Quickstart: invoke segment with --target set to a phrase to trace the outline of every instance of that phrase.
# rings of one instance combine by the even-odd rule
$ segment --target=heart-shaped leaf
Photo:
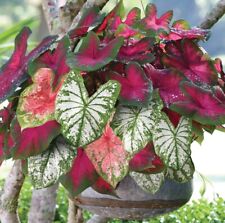
[[[36,58],[48,49],[52,43],[56,40],[57,36],[50,36],[46,38],[34,49],[27,55],[26,56],[27,44],[27,40],[31,32],[29,28],[26,27],[22,29],[22,30],[17,36],[15,40],[15,49],[11,57],[3,67],[1,68],[0,73],[0,103],[15,93],[15,89],[21,85],[29,76],[27,74],[27,69],[28,63],[32,60]]]
[[[51,69],[47,68],[40,68],[32,78],[33,84],[25,89],[21,94],[18,105],[17,110],[17,118],[19,122],[22,129],[34,127],[42,125],[48,121],[54,120],[55,106],[55,102],[57,94],[61,86],[61,84],[54,89],[53,90],[52,83],[53,85],[54,74]]]
[[[216,71],[214,67],[213,61],[211,61],[207,54],[204,53],[197,44],[190,40],[186,39],[185,40],[172,42],[166,44],[166,55],[162,58],[163,62],[167,67],[171,67],[176,69],[180,71],[190,80],[201,85],[206,84],[212,85],[217,83],[217,75]]]
[[[145,17],[141,20],[141,24],[143,25],[145,29],[151,29],[155,31],[161,31],[161,30],[165,31],[169,31],[169,24],[171,20],[173,15],[173,11],[169,11],[165,13],[159,18],[157,18],[157,10],[155,5],[153,4],[148,4],[146,8],[145,15]]]
[[[171,105],[170,108],[180,114],[185,115],[198,122],[202,124],[208,125],[220,125],[225,123],[225,117],[224,119],[225,109],[225,96],[221,89],[220,88],[216,91],[212,91],[198,86],[188,82],[183,82],[181,85],[182,88],[187,97],[186,96],[186,100],[177,102]]]
[[[77,196],[79,194],[87,188],[95,183],[99,177],[93,165],[87,156],[82,148],[78,148],[77,153],[77,157],[74,159],[72,167],[68,173],[60,177],[60,182],[70,193],[73,197]]]
[[[115,59],[121,46],[123,45],[123,38],[120,37],[116,38],[106,45],[104,46],[100,46],[100,41],[97,35],[93,32],[89,32],[87,36],[88,37],[83,38],[82,44],[81,45],[77,53],[70,53],[68,56],[67,61],[71,68],[73,69],[77,69],[83,71],[94,71],[99,69],[103,67]]]
[[[86,88],[85,88],[82,76],[77,72],[70,72],[61,89],[57,97],[56,104],[56,118],[62,126],[62,132],[65,137],[76,147],[83,146],[88,144],[92,142],[96,139],[101,136],[108,121],[114,109],[115,104],[119,95],[120,87],[118,83],[114,81],[110,81],[105,84],[100,86],[96,93],[89,98]]]
[[[125,150],[131,155],[133,155],[143,148],[151,141],[152,137],[152,132],[154,127],[158,120],[157,120],[160,115],[160,107],[153,103],[147,107],[143,107],[139,108],[131,107],[120,106],[117,110],[112,123],[113,128],[115,132],[123,141]]]
[[[95,167],[95,168],[99,175],[111,185],[115,188],[118,182],[122,180],[126,175],[128,171],[129,165],[127,157],[127,153],[124,149],[122,141],[115,135],[112,129],[108,126],[107,126],[102,136],[98,139],[90,144],[86,147],[85,151],[87,155],[92,162]]]
[[[164,181],[164,173],[148,174],[139,173],[135,172],[131,172],[130,175],[143,190],[149,193],[149,192],[153,194],[157,192],[160,188],[161,186]]]
[[[151,81],[146,78],[145,73],[139,64],[135,63],[129,63],[126,67],[125,71],[125,76],[121,76],[124,75],[124,74],[118,74],[112,71],[110,75],[110,79],[116,80],[120,83],[122,88],[121,87],[120,99],[123,104],[133,105],[137,105],[139,106],[144,104],[147,105],[151,97],[153,89],[152,90],[152,85]]]
[[[62,137],[58,137],[46,151],[41,154],[34,156],[29,157],[28,160],[28,172],[31,178],[33,185],[36,189],[44,188],[56,183],[61,175],[66,174],[71,167],[75,154],[74,148],[73,150],[70,145],[65,142]]]
[[[166,176],[171,179],[176,181],[180,183],[185,183],[193,179],[193,175],[195,171],[195,168],[193,163],[190,157],[185,163],[182,168],[181,168],[177,170],[171,169],[173,168],[168,168],[166,172]]]
[[[153,141],[155,149],[156,154],[164,161],[165,165],[174,169],[177,170],[181,169],[186,162],[189,158],[191,154],[190,145],[192,141],[192,132],[191,123],[189,119],[184,117],[181,118],[177,127],[175,128],[166,115],[162,113],[161,119],[156,125],[154,131],[153,137]]]

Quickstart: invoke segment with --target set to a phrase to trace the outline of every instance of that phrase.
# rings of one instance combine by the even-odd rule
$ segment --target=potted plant
[[[37,47],[26,55],[27,42],[31,30],[25,27],[15,39],[15,49],[11,57],[1,69],[0,78],[0,102],[8,101],[8,106],[1,110],[0,151],[1,160],[10,158],[23,160],[23,169],[30,177],[35,188],[45,188],[59,181],[70,192],[70,196],[75,197],[89,187],[102,194],[110,194],[104,199],[112,209],[117,207],[118,203],[111,205],[114,201],[118,202],[130,195],[123,192],[132,189],[131,200],[127,215],[118,213],[118,217],[133,218],[146,217],[172,210],[182,205],[189,200],[192,192],[191,186],[194,170],[194,165],[191,159],[191,143],[195,140],[201,143],[204,131],[212,132],[222,127],[225,121],[224,73],[219,59],[213,60],[197,43],[207,39],[209,31],[197,28],[191,28],[185,20],[179,20],[170,25],[173,12],[169,11],[158,18],[155,4],[149,4],[142,18],[140,8],[133,8],[125,17],[122,0],[107,14],[102,13],[98,7],[89,8],[83,14],[77,26],[62,37],[54,36],[46,37]],[[75,200],[81,207],[95,205],[89,198],[89,204],[84,194]],[[98,207],[88,208],[99,214]],[[135,192],[142,197],[138,202]],[[150,204],[144,198],[151,199]],[[111,217],[117,214],[106,215]],[[136,210],[135,215],[130,214]],[[155,204],[152,200],[158,200]]]

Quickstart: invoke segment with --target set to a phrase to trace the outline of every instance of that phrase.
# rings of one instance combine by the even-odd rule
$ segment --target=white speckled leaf
[[[170,121],[166,114],[162,113],[162,116],[160,120],[157,124],[154,130],[153,139],[156,154],[160,156],[164,162],[167,167],[177,170],[181,169],[186,162],[191,156],[191,151],[190,149],[192,133],[191,123],[189,119],[182,116],[176,129]]]
[[[160,188],[162,184],[164,181],[164,173],[150,174],[146,174],[134,172],[131,172],[130,175],[136,182],[144,191],[149,192],[153,194],[157,192]]]
[[[195,168],[193,163],[191,159],[192,158],[188,159],[181,169],[177,170],[171,169],[173,168],[168,168],[166,172],[166,176],[171,179],[176,181],[180,183],[184,183],[190,181],[193,177],[194,171],[195,173]]]
[[[56,102],[56,119],[62,126],[62,133],[74,146],[79,147],[89,144],[101,136],[108,121],[111,115],[114,110],[114,106],[118,97],[120,89],[120,84],[115,81],[109,81],[105,84],[100,86],[96,93],[89,98],[87,91],[84,85],[83,79],[79,72],[70,72],[61,89],[57,97]]]
[[[76,153],[73,148],[72,150],[70,145],[66,144],[62,137],[58,138],[57,138],[50,148],[43,153],[39,155],[29,157],[28,160],[28,172],[31,178],[34,187],[38,189],[41,188],[47,187],[57,182],[60,176],[68,172],[72,165],[72,162],[75,156]]]
[[[133,154],[137,153],[140,149],[144,148],[152,138],[152,131],[157,121],[157,119],[160,115],[160,108],[159,110],[155,104],[147,107],[138,108],[134,107],[130,107],[122,106],[118,108],[114,117],[112,124],[112,126],[115,132],[122,140],[124,144],[124,147],[126,151],[133,155]]]

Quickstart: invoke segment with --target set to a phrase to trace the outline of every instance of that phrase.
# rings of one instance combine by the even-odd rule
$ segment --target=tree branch
[[[87,221],[87,223],[106,223],[110,220],[108,218],[97,215],[93,215],[92,218]]]
[[[23,173],[22,172],[22,164],[21,160],[16,160],[18,161],[15,161],[10,173],[8,177],[6,178],[3,191],[1,195],[0,202],[0,217],[1,223],[19,223],[20,221],[17,212],[19,194],[23,184],[25,177]]]
[[[83,217],[82,209],[81,209],[77,206],[75,205],[74,200],[73,202],[70,198],[69,200],[68,213],[68,219],[67,223],[82,223],[84,222]]]
[[[199,27],[203,29],[208,29],[212,28],[212,26],[218,22],[221,17],[222,19],[222,17],[225,13],[225,0],[220,0],[212,10],[208,13],[203,21],[200,25]]]

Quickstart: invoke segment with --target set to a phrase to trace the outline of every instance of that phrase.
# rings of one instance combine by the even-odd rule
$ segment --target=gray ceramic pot
[[[141,189],[131,177],[127,176],[119,185],[116,190],[116,193],[119,198],[113,196],[101,194],[95,191],[91,188],[86,189],[76,200],[76,204],[82,208],[87,210],[95,214],[106,217],[110,218],[131,219],[138,219],[136,220],[144,219],[165,213],[170,212],[180,207],[189,201],[193,192],[192,181],[182,184],[166,179],[160,190],[156,194],[151,194],[147,193]]]

